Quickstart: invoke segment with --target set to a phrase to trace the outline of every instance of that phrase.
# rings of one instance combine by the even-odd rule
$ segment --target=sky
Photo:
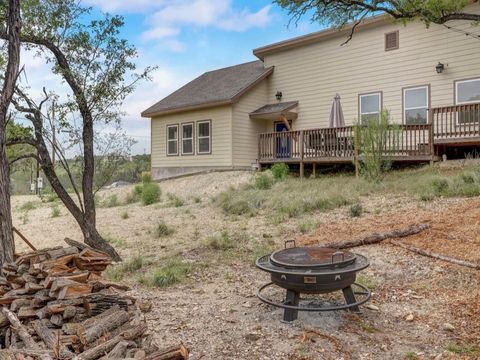
[[[322,27],[318,24],[312,24],[307,17],[297,24],[290,24],[287,12],[268,0],[82,0],[83,4],[94,7],[93,15],[100,15],[102,12],[124,16],[125,24],[121,36],[137,47],[139,57],[135,60],[138,70],[150,66],[158,66],[157,70],[152,74],[152,81],[142,83],[125,101],[122,109],[125,113],[122,122],[126,133],[137,141],[132,150],[132,154],[150,153],[150,121],[140,116],[142,111],[201,74],[208,71],[257,59],[252,54],[252,49],[265,45],[318,30]],[[58,79],[50,72],[50,65],[44,63],[42,59],[26,54],[24,61],[29,83],[32,89],[38,84],[58,83]]]

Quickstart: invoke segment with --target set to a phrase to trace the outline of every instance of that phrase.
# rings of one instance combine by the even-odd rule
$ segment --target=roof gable
[[[145,117],[150,117],[163,114],[211,106],[233,103],[246,91],[272,73],[273,68],[265,69],[262,61],[256,61],[207,72],[200,76],[158,102],[141,113]]]

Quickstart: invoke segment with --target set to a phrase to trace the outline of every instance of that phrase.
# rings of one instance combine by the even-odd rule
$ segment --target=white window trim
[[[455,104],[458,105],[475,104],[480,102],[478,100],[470,101],[464,101],[462,102],[458,101],[458,95],[459,93],[458,88],[459,84],[467,83],[469,82],[480,81],[480,78],[473,78],[475,79],[461,80],[455,81]]]
[[[166,150],[167,156],[177,156],[179,153],[179,125],[177,124],[173,124],[171,125],[167,125],[167,135],[166,133],[167,143]],[[176,128],[177,130],[176,134],[177,134],[176,138],[174,139],[169,139],[169,129],[172,128]],[[169,150],[169,146],[170,142],[176,142],[177,144],[175,153],[170,153]]]
[[[360,94],[359,97],[359,117],[360,117],[359,121],[361,122],[362,120],[362,116],[365,115],[379,114],[379,117],[382,110],[382,92],[371,92],[373,93]],[[362,112],[362,99],[363,97],[374,96],[374,95],[378,95],[378,101],[379,99],[378,107],[378,111],[374,112]]]
[[[203,121],[197,121],[197,127],[196,125],[197,131],[197,154],[204,155],[211,154],[212,152],[212,125],[211,120],[205,120]],[[209,136],[200,136],[200,132],[199,129],[200,125],[208,122],[209,126]],[[206,151],[200,151],[200,139],[205,139],[208,138],[209,140],[209,150],[205,152]]]
[[[194,155],[195,151],[194,137],[195,133],[195,126],[194,122],[189,122],[187,123],[182,123],[181,126],[181,138],[182,150],[181,154],[184,155]],[[191,126],[192,128],[192,136],[188,138],[184,138],[183,136],[184,132],[183,130],[185,126]],[[184,148],[183,143],[185,140],[190,140],[192,143],[192,151],[190,152],[184,152]]]
[[[430,90],[428,85],[421,85],[423,86],[419,86],[404,88],[403,91],[403,114],[404,124],[407,124],[407,118],[406,114],[407,110],[411,110],[424,109],[426,108],[426,124],[428,124],[429,120],[429,109],[430,105],[429,103],[430,95],[429,90]],[[408,107],[407,109],[406,102],[406,92],[409,91],[413,90],[417,90],[420,89],[426,89],[426,106],[416,107]]]

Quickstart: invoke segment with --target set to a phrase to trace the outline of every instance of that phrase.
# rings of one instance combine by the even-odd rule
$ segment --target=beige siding
[[[268,95],[268,80],[264,80],[252,89],[239,100],[233,107],[233,162],[234,166],[239,167],[249,166],[257,159],[258,151],[258,134],[264,132],[271,131],[270,122],[263,120],[250,120],[249,113],[259,108],[267,103]]]
[[[232,120],[232,111],[230,105],[221,107],[192,111],[153,118],[151,123],[152,127],[152,168],[175,167],[228,167],[232,166]],[[195,122],[203,120],[211,120],[212,126],[212,154],[167,156],[166,153],[166,126],[172,124],[181,124],[187,122]],[[196,125],[195,127],[195,148],[196,146]],[[181,151],[181,140],[178,147]]]
[[[454,104],[454,80],[476,77],[480,77],[480,41],[438,25],[432,25],[428,30],[422,23],[412,23],[405,27],[400,24],[386,24],[359,31],[354,36],[353,40],[344,46],[340,46],[346,37],[338,37],[265,56],[265,66],[275,66],[275,70],[270,80],[269,101],[274,101],[276,91],[283,91],[283,101],[299,100],[299,119],[293,122],[293,128],[297,129],[327,126],[333,97],[338,92],[341,96],[346,123],[351,124],[358,119],[358,94],[383,91],[383,107],[389,109],[395,121],[402,122],[402,87],[429,84],[431,88],[431,105],[434,107]],[[400,46],[398,50],[384,52],[384,33],[399,30]],[[480,26],[473,26],[466,22],[453,22],[448,24],[480,35]],[[439,61],[448,66],[443,74],[436,74],[435,67]]]

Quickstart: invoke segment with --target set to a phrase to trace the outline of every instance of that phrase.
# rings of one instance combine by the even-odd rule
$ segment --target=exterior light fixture
[[[436,67],[436,72],[439,74],[443,73],[444,69],[445,69],[445,65],[443,63],[439,62]]]
[[[277,91],[276,95],[275,95],[277,100],[280,101],[281,101],[283,95],[281,91]]]

